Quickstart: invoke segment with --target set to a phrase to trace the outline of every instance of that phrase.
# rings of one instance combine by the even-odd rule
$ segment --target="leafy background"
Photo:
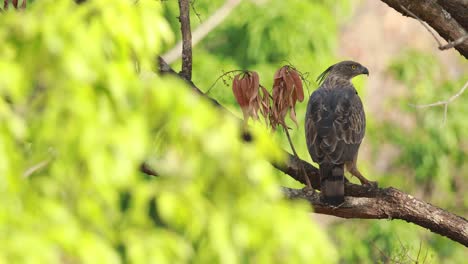
[[[468,256],[463,246],[414,225],[398,221],[372,220],[344,220],[311,214],[307,204],[282,200],[278,185],[302,186],[272,168],[265,160],[282,159],[278,147],[289,148],[282,132],[271,135],[260,125],[254,125],[255,143],[246,145],[239,138],[240,127],[230,116],[219,112],[189,91],[181,81],[152,74],[156,55],[169,50],[179,38],[177,1],[150,1],[100,0],[77,6],[71,1],[30,1],[24,12],[9,11],[2,13],[0,32],[0,162],[0,192],[3,202],[0,218],[0,263],[7,263],[113,263],[258,262],[367,263],[396,261],[410,264],[418,257],[428,263],[461,263]],[[327,66],[343,59],[356,59],[371,69],[370,79],[359,77],[354,82],[364,100],[368,115],[368,128],[359,164],[370,179],[378,180],[381,186],[394,186],[441,207],[467,217],[468,199],[462,193],[466,189],[468,148],[467,123],[468,105],[464,94],[451,104],[445,125],[442,108],[416,109],[408,104],[421,104],[445,99],[456,92],[468,78],[467,64],[455,51],[439,52],[425,30],[405,20],[400,25],[387,8],[364,1],[300,1],[243,1],[224,22],[195,47],[193,81],[206,91],[224,70],[249,69],[259,71],[262,84],[271,88],[275,69],[290,62],[307,75],[310,94],[316,86],[314,80]],[[233,112],[241,116],[230,88],[219,81],[209,93]],[[192,25],[194,29],[224,2],[196,0],[193,5],[200,18],[192,14]],[[291,124],[294,143],[301,157],[310,161],[305,146],[303,127]],[[138,165],[148,159],[161,176],[151,177],[138,173]],[[415,29],[392,35],[391,41],[372,37],[403,26]],[[297,108],[298,123],[303,123],[306,101]],[[392,43],[401,43],[407,36],[415,42],[383,50]]]

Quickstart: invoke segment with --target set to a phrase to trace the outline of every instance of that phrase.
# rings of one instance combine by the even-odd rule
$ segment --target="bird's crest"
[[[333,65],[329,67],[326,70],[318,76],[316,80],[320,86],[326,78],[327,76],[330,72],[334,65]]]

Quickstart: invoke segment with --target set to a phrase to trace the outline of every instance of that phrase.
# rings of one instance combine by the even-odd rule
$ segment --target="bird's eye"
[[[356,65],[352,65],[351,67],[354,71],[356,69]]]

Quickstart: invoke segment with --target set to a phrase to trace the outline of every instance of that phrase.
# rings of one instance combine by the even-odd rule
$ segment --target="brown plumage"
[[[321,86],[310,96],[307,108],[305,126],[307,147],[312,159],[319,164],[320,172],[321,192],[323,200],[328,203],[335,205],[341,204],[344,200],[344,166],[352,174],[360,179],[362,184],[374,184],[363,177],[356,167],[356,161],[359,148],[365,133],[366,120],[362,103],[356,90],[350,80],[354,77],[361,74],[369,74],[368,69],[356,62],[350,61],[344,61],[331,66],[317,78]]]

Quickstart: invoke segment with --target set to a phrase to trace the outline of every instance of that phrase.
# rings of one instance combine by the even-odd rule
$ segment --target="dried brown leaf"
[[[302,81],[299,74],[295,69],[291,70],[290,74],[294,81],[296,97],[299,102],[302,102],[304,99],[304,94]]]
[[[238,103],[241,107],[242,108],[246,106],[247,106],[248,102],[245,97],[243,91],[241,84],[240,75],[236,75],[233,80],[233,81],[232,87],[234,95]]]
[[[295,88],[295,84],[293,79],[292,78],[290,73],[288,69],[283,77],[286,89],[286,93],[288,96],[292,95],[293,92]]]
[[[259,95],[258,93],[259,91],[259,78],[257,73],[255,72],[250,72],[249,77],[248,75],[249,81],[249,104],[255,103],[254,102]]]
[[[251,117],[257,120],[259,117],[259,113],[266,118],[268,118],[270,111],[270,98],[271,96],[265,88],[262,85],[261,87],[258,73],[253,71],[245,71],[235,76],[233,83],[233,92],[235,96],[237,101],[241,107],[244,117],[244,121]]]
[[[298,123],[296,117],[295,109],[293,106],[290,110],[290,117],[292,121],[296,124],[297,127],[298,125]]]

